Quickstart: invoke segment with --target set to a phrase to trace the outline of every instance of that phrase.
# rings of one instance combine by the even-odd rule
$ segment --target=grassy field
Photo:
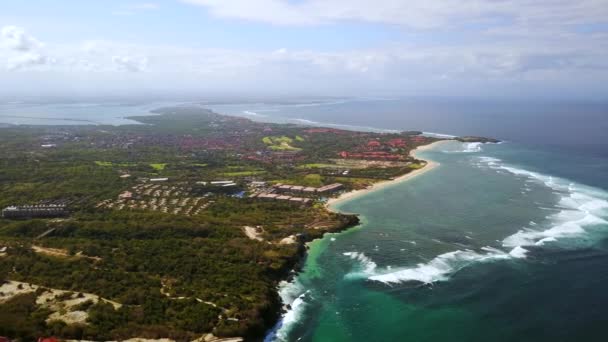
[[[154,170],[158,171],[162,171],[166,168],[167,164],[165,163],[151,163],[153,164],[149,164]]]
[[[262,141],[266,144],[269,149],[277,151],[298,151],[302,149],[292,146],[294,139],[287,136],[267,136],[263,137]],[[296,141],[304,141],[302,137],[296,136]]]

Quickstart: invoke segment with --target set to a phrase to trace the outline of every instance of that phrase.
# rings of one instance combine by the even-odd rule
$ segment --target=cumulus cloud
[[[45,65],[52,62],[52,59],[45,55],[42,50],[43,44],[35,38],[27,33],[24,29],[14,26],[5,26],[0,31],[2,39],[2,45],[7,49],[6,58],[6,68],[11,71],[28,69],[29,68]]]
[[[4,44],[10,48],[15,50],[24,52],[33,50],[39,48],[42,44],[36,39],[28,34],[21,28],[14,26],[6,26],[1,29],[1,34]]]
[[[52,61],[48,57],[35,53],[28,52],[17,56],[12,58],[9,58],[7,62],[7,70],[19,70],[26,69],[30,67],[38,66],[47,64]]]
[[[113,56],[111,60],[119,70],[131,72],[141,72],[146,70],[148,63],[148,59],[144,57],[139,58],[127,56]]]

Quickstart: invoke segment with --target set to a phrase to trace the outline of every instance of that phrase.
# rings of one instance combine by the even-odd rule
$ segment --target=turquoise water
[[[138,124],[138,122],[132,120],[126,119],[126,117],[151,115],[152,110],[163,107],[176,106],[180,105],[180,102],[156,102],[134,103],[111,103],[107,102],[93,103],[36,103],[15,102],[11,103],[0,103],[0,123],[20,125],[112,125]]]
[[[541,171],[565,166],[570,159],[524,148],[515,144],[479,145],[448,142],[418,156],[440,162],[441,166],[413,179],[340,204],[334,209],[362,214],[362,225],[344,233],[330,235],[313,243],[304,269],[292,283],[281,285],[281,295],[291,308],[268,340],[293,341],[600,341],[606,340],[604,323],[608,321],[608,239],[608,193],[601,189],[545,174]]]

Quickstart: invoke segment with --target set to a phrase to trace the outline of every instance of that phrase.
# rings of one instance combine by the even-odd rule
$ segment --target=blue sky
[[[217,18],[208,14],[207,9],[176,1],[138,2],[127,2],[119,0],[89,1],[61,1],[39,0],[32,2],[14,1],[1,5],[3,10],[0,19],[6,23],[17,22],[30,31],[37,31],[36,37],[44,41],[64,42],[76,42],[93,39],[104,39],[120,41],[131,41],[144,44],[167,43],[191,46],[218,48],[251,49],[306,48],[312,49],[319,48],[335,50],[364,47],[385,44],[401,39],[404,33],[396,27],[356,23],[341,23],[337,25],[327,25],[299,27],[280,26],[230,19]]]
[[[13,94],[120,94],[126,91],[139,94],[166,92],[210,95],[226,94],[239,95],[403,95],[477,96],[605,98],[608,93],[603,85],[608,81],[608,0],[562,0],[540,1],[518,0],[452,0],[434,1],[410,0],[161,0],[155,1],[95,0],[39,0],[35,1],[3,0],[0,4],[0,86]]]

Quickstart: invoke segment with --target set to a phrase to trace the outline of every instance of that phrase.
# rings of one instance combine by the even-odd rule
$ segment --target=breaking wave
[[[448,280],[452,275],[460,270],[476,263],[503,260],[525,259],[529,253],[528,246],[541,246],[549,242],[553,242],[566,238],[580,237],[588,233],[594,228],[608,225],[608,193],[602,190],[571,182],[564,179],[522,169],[504,164],[501,159],[483,156],[477,158],[482,164],[489,168],[508,172],[516,176],[525,178],[529,181],[537,182],[551,189],[560,197],[556,207],[558,212],[548,216],[546,222],[540,223],[530,222],[529,226],[502,240],[502,249],[485,247],[478,251],[466,249],[453,251],[439,255],[426,263],[421,263],[413,267],[403,268],[398,270],[370,268],[375,274],[368,276],[369,280],[390,284],[410,282],[418,282],[427,284]],[[479,145],[465,146],[465,151],[473,152],[481,149]],[[364,262],[366,260],[360,253],[349,255],[354,259]]]
[[[506,238],[502,242],[503,246],[508,247],[543,245],[548,242],[554,242],[559,239],[580,237],[590,232],[593,228],[604,225],[608,225],[608,193],[602,190],[582,185],[563,179],[503,164],[500,159],[480,156],[479,160],[490,168],[505,171],[517,176],[526,178],[552,189],[559,198],[556,208],[558,212],[548,216],[546,222],[542,224],[533,223],[514,234]]]
[[[470,143],[464,143],[462,144],[463,148],[462,150],[447,150],[441,152],[445,153],[477,153],[482,151],[482,149],[483,143],[479,142],[472,142]]]
[[[464,150],[461,152],[464,153],[472,153],[481,152],[483,143],[479,142],[475,142],[471,143],[465,143],[464,146]]]
[[[515,249],[508,253],[492,247],[484,247],[481,252],[469,250],[459,250],[442,254],[436,257],[427,263],[421,263],[414,267],[401,269],[393,272],[382,273],[371,276],[367,279],[391,285],[390,284],[410,282],[419,282],[427,284],[448,280],[451,275],[466,267],[476,263],[525,257],[525,251],[523,248]]]
[[[244,113],[243,114],[250,116],[260,117],[264,117],[267,115],[258,114],[260,113],[248,110],[246,110],[242,112]]]
[[[288,282],[284,281],[279,284],[279,295],[284,305],[285,312],[282,316],[280,320],[275,326],[267,335],[264,340],[265,342],[276,341],[287,341],[288,337],[294,326],[299,320],[305,310],[306,304],[306,297],[310,294],[296,279],[292,282]]]
[[[358,261],[359,263],[358,269],[354,272],[348,274],[347,277],[367,276],[374,274],[374,273],[378,265],[363,253],[355,252],[346,252],[342,254],[347,256],[354,260]]]

